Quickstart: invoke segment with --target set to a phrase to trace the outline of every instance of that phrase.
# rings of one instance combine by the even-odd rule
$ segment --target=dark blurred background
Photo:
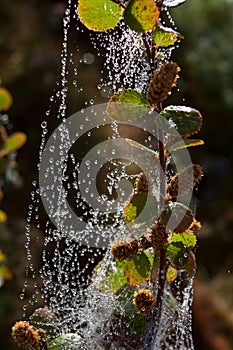
[[[198,136],[206,141],[204,146],[191,150],[192,161],[200,163],[203,167],[205,175],[197,193],[197,217],[204,224],[197,249],[198,271],[195,283],[194,304],[194,339],[197,350],[233,350],[233,187],[232,183],[233,139],[233,0],[188,0],[185,4],[171,11],[179,32],[183,34],[185,39],[172,57],[182,69],[178,86],[180,90],[176,95],[176,103],[194,107],[201,111],[204,118],[203,128]],[[6,264],[13,273],[13,278],[5,283],[0,289],[0,337],[1,349],[13,350],[17,348],[13,343],[10,336],[12,324],[22,316],[22,302],[19,297],[24,282],[25,270],[25,239],[24,230],[32,186],[32,182],[37,176],[37,166],[41,132],[41,123],[49,106],[49,99],[56,87],[56,81],[60,75],[61,61],[60,55],[63,35],[62,20],[66,7],[66,1],[44,0],[12,1],[1,1],[0,22],[0,76],[2,84],[12,93],[14,103],[8,114],[14,131],[20,130],[26,133],[28,137],[27,143],[18,153],[19,170],[22,182],[5,186],[5,196],[0,206],[8,213],[8,221],[0,225],[0,247],[7,258]],[[89,69],[88,77],[81,73],[79,79],[90,81],[90,88],[82,95],[83,99],[91,99],[98,80],[99,65],[98,60]],[[36,237],[34,258],[40,264],[40,248],[43,233],[34,227],[31,235]],[[71,35],[74,50],[77,44],[77,30]],[[72,101],[73,112],[79,109],[79,102]],[[87,47],[86,52],[94,49]],[[170,102],[175,102],[173,97]]]

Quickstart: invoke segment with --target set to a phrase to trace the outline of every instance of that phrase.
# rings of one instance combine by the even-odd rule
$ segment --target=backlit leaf
[[[104,290],[108,289],[113,292],[114,292],[121,288],[127,284],[127,282],[124,275],[125,261],[121,262],[120,261],[116,261],[113,269],[111,266],[107,272],[106,271],[105,277],[100,280],[95,278],[94,282],[95,286],[100,289],[104,291]],[[97,267],[97,269],[101,268],[101,262]]]
[[[5,258],[5,256],[1,250],[0,251],[0,263],[4,262]]]
[[[130,0],[130,1],[124,12],[124,16],[125,22],[129,25],[131,29],[135,30],[137,32],[145,32],[149,31],[154,28],[154,27],[158,21],[159,17],[159,10],[157,6],[155,1],[151,0]]]
[[[115,27],[120,20],[121,16],[121,9],[119,5],[114,2],[110,0],[79,0],[78,11],[78,15],[80,19],[87,28],[94,31],[98,31],[102,32]]]
[[[195,235],[191,233],[187,233],[179,234],[173,233],[172,238],[172,242],[167,245],[166,248],[166,254],[169,260],[178,268],[182,267],[180,266],[185,266],[189,257],[189,252],[195,247],[196,243],[196,237]]]
[[[126,223],[128,223],[134,221],[142,211],[146,203],[147,197],[149,195],[145,194],[136,194],[138,195],[133,195],[131,199],[127,201],[124,207],[124,219]]]
[[[149,194],[139,193],[141,194],[134,194],[126,203],[124,207],[124,211],[123,215],[125,223],[127,224],[132,223],[137,219],[137,223],[147,222],[149,220],[156,215],[156,212],[158,208],[157,201],[155,197]],[[143,210],[146,205],[147,210]]]
[[[191,209],[180,203],[176,202],[170,202],[164,206],[163,210],[161,214],[161,220],[163,224],[168,228],[166,229],[171,229],[177,233],[182,233],[186,231],[192,224],[194,219],[194,216],[191,210]]]
[[[169,281],[169,283],[174,281],[176,279],[177,275],[177,269],[171,266],[169,266],[166,274],[166,279],[168,283]]]
[[[125,261],[124,274],[127,281],[130,285],[137,285],[145,281],[149,278],[150,275],[151,265],[149,260],[145,253],[142,252],[137,254],[130,260],[129,261]]]
[[[202,125],[202,117],[200,113],[200,112],[195,109],[189,107],[183,106],[167,106],[161,113],[161,115],[167,119],[169,123],[171,123],[176,129],[181,136],[187,137],[198,132],[200,129]]]
[[[2,210],[0,210],[0,223],[5,222],[7,220],[7,216],[6,213]]]
[[[4,265],[1,265],[0,268],[0,278],[5,279],[3,280],[8,280],[12,279],[13,276],[11,271]]]
[[[180,233],[182,234],[173,233],[172,236],[172,243],[176,243],[180,242],[190,250],[191,250],[195,247],[197,240],[195,234],[191,233]]]
[[[10,108],[13,102],[12,96],[11,96],[10,92],[6,89],[2,87],[1,89],[0,87],[0,110],[6,111],[7,110]]]
[[[139,149],[143,150],[143,151],[151,153],[153,156],[158,157],[158,152],[153,150],[153,149],[147,147],[133,140],[126,138],[125,137],[125,141],[131,145],[132,146]]]
[[[110,117],[114,120],[121,121],[133,120],[143,116],[149,109],[149,104],[145,97],[135,90],[129,89],[118,92],[111,97],[108,103],[107,108],[107,112]]]
[[[167,47],[175,44],[178,38],[179,39],[183,38],[183,36],[179,33],[170,28],[165,27],[161,25],[160,25],[156,27],[153,32],[153,39],[156,46],[157,47]]]
[[[25,133],[20,132],[16,132],[9,136],[5,143],[4,148],[6,151],[11,152],[16,150],[22,147],[25,143],[27,138]]]
[[[191,147],[200,146],[204,144],[204,141],[200,139],[184,139],[181,141],[179,141],[175,143],[169,147],[169,150],[173,150],[174,151],[182,149]]]

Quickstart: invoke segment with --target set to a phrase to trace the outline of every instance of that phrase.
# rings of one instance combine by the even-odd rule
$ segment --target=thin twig
[[[152,74],[153,76],[154,72],[154,68],[152,56],[152,52],[149,45],[145,31],[142,35],[142,39],[145,47],[147,56],[150,66]]]

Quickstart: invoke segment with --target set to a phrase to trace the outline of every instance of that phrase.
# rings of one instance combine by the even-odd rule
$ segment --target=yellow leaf
[[[23,132],[16,132],[9,136],[5,143],[4,148],[6,151],[11,152],[16,150],[20,148],[25,144],[27,137]]]
[[[5,266],[0,266],[0,275],[3,279],[8,280],[12,279],[12,275],[13,276],[10,270]]]
[[[185,148],[199,146],[204,144],[204,141],[200,139],[184,139],[183,141],[179,141],[172,145],[170,149],[171,150],[175,151],[178,150]]]
[[[3,222],[5,222],[7,220],[7,216],[5,212],[2,210],[0,210],[0,223]]]
[[[0,87],[0,109],[4,111],[8,110],[11,106],[13,102],[12,96],[11,96],[10,92],[6,89],[2,87],[1,89]]]
[[[177,271],[176,268],[175,268],[171,266],[169,266],[167,271],[166,278],[167,282],[172,282],[176,279],[177,275]]]

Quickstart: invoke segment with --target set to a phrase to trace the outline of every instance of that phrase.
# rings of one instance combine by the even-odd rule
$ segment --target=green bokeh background
[[[194,311],[194,338],[197,350],[229,350],[233,348],[233,209],[233,187],[232,183],[233,173],[233,46],[232,42],[233,32],[233,0],[188,0],[185,4],[171,11],[178,29],[185,37],[173,57],[182,69],[178,85],[179,91],[167,102],[187,105],[199,109],[204,117],[203,127],[198,137],[205,139],[205,145],[191,151],[194,162],[199,162],[203,167],[205,175],[197,194],[197,217],[203,224],[203,231],[199,238],[197,257],[199,266],[196,281]],[[7,257],[7,264],[13,273],[13,279],[6,282],[0,290],[0,343],[3,350],[17,349],[10,337],[12,323],[21,318],[23,304],[19,297],[24,282],[25,268],[24,227],[26,223],[27,208],[30,201],[31,182],[37,177],[37,167],[41,130],[40,125],[49,106],[49,98],[53,93],[61,69],[60,56],[63,33],[62,20],[66,6],[66,1],[38,0],[25,1],[0,1],[0,76],[2,83],[13,95],[14,103],[8,114],[14,131],[21,130],[27,134],[28,142],[18,154],[19,171],[22,181],[21,185],[5,184],[5,196],[1,205],[7,213],[9,218],[8,223],[0,225],[0,246]],[[95,94],[101,60],[97,58],[94,64],[79,76],[80,82],[89,81],[89,87],[81,96],[83,100],[91,98]],[[35,237],[33,255],[36,264],[40,264],[40,250],[42,246],[42,232],[34,227],[31,235]],[[70,32],[70,44],[75,51],[78,39],[77,31]],[[80,106],[74,95],[70,102],[70,113],[77,111]],[[84,52],[93,52],[93,49],[83,42]],[[56,120],[51,113],[52,122],[56,124]]]

